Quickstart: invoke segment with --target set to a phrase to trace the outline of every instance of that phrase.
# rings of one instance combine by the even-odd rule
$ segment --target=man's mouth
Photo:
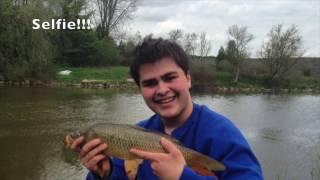
[[[166,104],[171,102],[177,97],[175,96],[169,96],[171,97],[159,98],[154,100],[156,103],[161,104]]]

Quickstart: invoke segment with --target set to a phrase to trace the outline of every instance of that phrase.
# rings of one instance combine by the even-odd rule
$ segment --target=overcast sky
[[[157,37],[162,37],[167,38],[169,30],[180,29],[185,33],[197,33],[206,32],[208,37],[211,42],[212,48],[210,55],[216,56],[221,45],[225,47],[228,39],[226,32],[229,26],[236,24],[239,26],[247,26],[249,32],[253,34],[255,38],[249,45],[252,56],[256,56],[257,50],[261,48],[261,45],[273,25],[283,24],[286,29],[293,24],[297,26],[303,38],[304,48],[306,51],[304,56],[315,56],[320,57],[320,0],[141,0],[140,4],[134,13],[129,25],[128,32],[134,34],[139,31],[143,36],[152,33]]]

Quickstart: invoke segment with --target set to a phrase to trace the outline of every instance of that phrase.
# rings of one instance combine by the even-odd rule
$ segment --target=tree
[[[236,46],[236,42],[233,40],[229,40],[227,46],[226,52],[226,56],[229,62],[234,66],[236,65],[233,65],[239,62],[237,58],[238,58],[238,50]]]
[[[90,47],[94,43],[99,39],[93,37],[97,35],[91,31],[93,30],[84,30],[86,31],[79,30],[75,31],[67,30],[63,30],[61,29],[57,31],[57,36],[55,40],[58,44],[57,48],[59,52],[59,56],[56,61],[60,64],[65,65],[78,66],[82,66],[90,64],[88,61],[89,52],[86,48]],[[57,2],[59,7],[61,8],[61,12],[57,13],[57,17],[62,19],[66,19],[66,21],[76,21],[76,19],[89,19],[93,12],[83,13],[87,6],[86,0],[64,0]]]
[[[132,36],[129,36],[128,39],[128,41],[131,41],[134,45],[135,46],[141,43],[143,40],[141,33],[138,31]]]
[[[223,46],[221,46],[218,52],[218,54],[216,58],[216,68],[218,71],[219,67],[220,62],[226,58],[225,50],[224,50]]]
[[[298,59],[303,55],[304,51],[302,48],[302,39],[296,26],[293,25],[287,29],[288,30],[283,31],[283,26],[280,24],[273,26],[268,35],[268,39],[262,46],[260,53],[261,59],[263,63],[267,66],[269,79],[271,83],[275,83],[277,81],[281,81],[286,73],[296,64]]]
[[[181,43],[181,40],[183,36],[183,33],[181,29],[173,29],[175,30],[171,30],[168,34],[169,36],[169,40],[175,42],[179,44]]]
[[[241,66],[244,60],[249,57],[248,47],[247,46],[249,42],[253,39],[253,35],[248,32],[247,31],[247,27],[239,27],[236,25],[232,25],[232,26],[228,28],[227,32],[231,40],[228,42],[228,46],[227,57],[233,66],[235,76],[234,81],[234,82],[238,82],[240,71]]]
[[[206,34],[205,32],[202,32],[200,36],[200,43],[199,52],[199,56],[204,57],[204,56],[208,56],[208,55],[211,50],[211,44],[209,40],[207,39]]]
[[[42,30],[32,30],[30,23],[34,17],[43,18],[49,16],[40,3],[24,1],[20,3],[9,0],[0,1],[0,75],[3,79],[20,81],[26,79],[50,79],[50,69],[54,56],[54,49],[50,41],[49,32]]]
[[[134,11],[137,4],[138,0],[96,0],[96,4],[98,9],[99,17],[99,24],[97,29],[99,34],[100,39],[105,38],[110,38],[110,33],[118,28],[121,24],[123,22],[129,18],[130,18],[131,13]]]
[[[89,61],[87,61],[88,65],[97,67],[98,66],[102,66],[119,65],[121,62],[120,50],[118,49],[113,41],[109,39],[103,39],[96,41],[88,48],[89,52],[89,58],[88,56]]]
[[[187,33],[186,35],[185,33],[184,40],[184,50],[185,50],[187,54],[192,55],[196,54],[195,53],[195,52],[197,45],[197,34],[195,33]]]

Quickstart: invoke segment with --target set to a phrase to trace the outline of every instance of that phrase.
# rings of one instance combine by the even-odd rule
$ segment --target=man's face
[[[155,63],[144,64],[140,66],[140,82],[139,82],[142,95],[148,107],[163,118],[167,120],[184,121],[191,114],[192,110],[192,103],[190,94],[189,89],[191,86],[191,78],[189,74],[186,75],[183,71],[174,61],[171,57],[166,57]]]

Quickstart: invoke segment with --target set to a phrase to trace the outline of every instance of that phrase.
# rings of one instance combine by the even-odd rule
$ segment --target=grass
[[[261,76],[256,76],[254,77],[249,75],[245,76],[243,75],[239,77],[239,82],[233,82],[234,77],[231,72],[223,71],[216,71],[212,65],[204,64],[194,64],[191,70],[192,77],[193,81],[193,85],[201,86],[205,83],[207,85],[211,83],[214,85],[222,87],[228,87],[249,88],[247,87],[261,88],[265,86],[265,78]],[[125,66],[110,66],[112,67],[98,68],[89,68],[91,67],[77,68],[73,67],[69,68],[57,67],[55,71],[55,80],[62,82],[74,82],[78,83],[85,79],[90,80],[95,80],[114,81],[121,82],[126,80],[129,76],[129,67]],[[298,89],[310,88],[319,89],[319,80],[312,77],[300,77],[299,82],[293,83],[286,85],[290,88],[300,88]],[[69,75],[59,75],[58,72],[63,70],[69,70],[73,72]]]
[[[231,87],[245,88],[250,87],[263,87],[263,78],[261,77],[257,77],[241,76],[240,75],[239,80],[236,84],[234,81],[234,76],[232,73],[223,71],[217,71],[215,74],[216,83],[218,86]]]
[[[79,82],[83,80],[83,79],[92,80],[102,80],[117,81],[121,81],[126,80],[129,76],[129,68],[124,66],[113,66],[115,67],[97,68],[88,68],[90,67],[82,68],[74,68],[76,67],[68,68],[63,68],[61,67],[57,68],[56,73],[57,71],[55,79],[59,81],[72,82]],[[58,72],[63,70],[69,70],[73,72],[69,75],[59,75]]]
[[[312,77],[308,76],[310,77],[306,76],[308,77],[302,77],[300,82],[298,83],[300,84],[295,84],[295,87],[300,88],[315,88],[319,89],[320,87],[320,80],[315,79],[317,78]]]

